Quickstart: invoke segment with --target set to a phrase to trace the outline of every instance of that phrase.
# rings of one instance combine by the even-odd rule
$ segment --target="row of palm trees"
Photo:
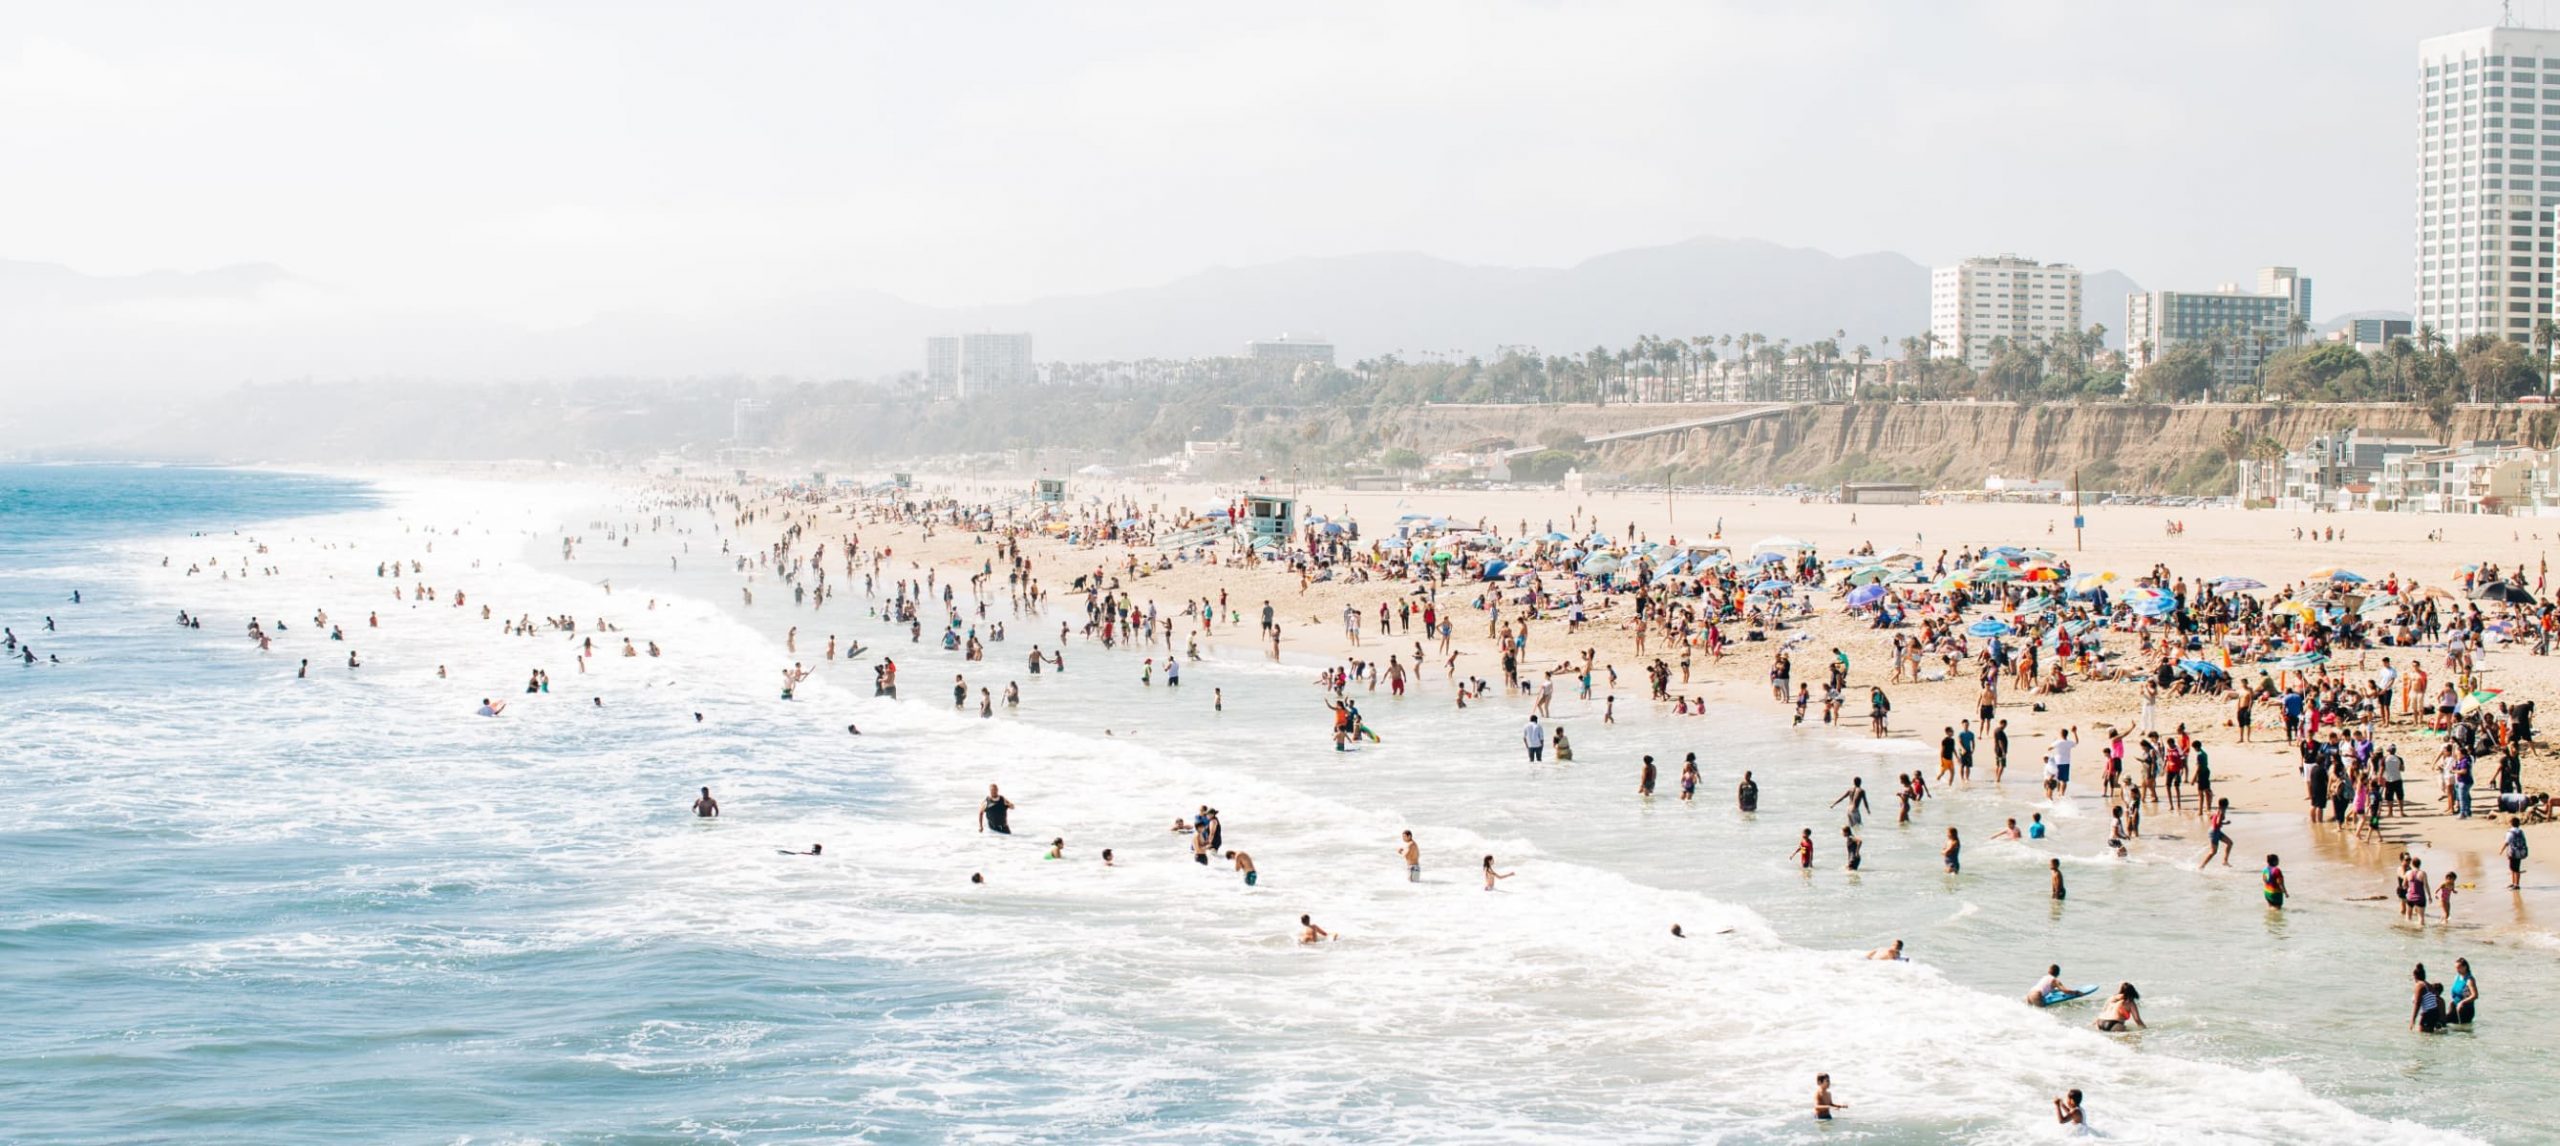
[[[1800,343],[1755,332],[1686,337],[1640,336],[1633,345],[1614,349],[1600,345],[1578,356],[1546,359],[1551,378],[1579,381],[1590,399],[1602,403],[1666,402],[1728,399],[1829,401],[1849,397],[1868,376],[1874,353],[1866,343],[1848,346],[1845,328],[1828,337]]]

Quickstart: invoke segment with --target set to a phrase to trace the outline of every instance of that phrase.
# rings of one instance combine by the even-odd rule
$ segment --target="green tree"
[[[2525,346],[2507,339],[2484,335],[2466,341],[2459,363],[2461,378],[2471,402],[2504,402],[2541,391],[2541,376]]]
[[[2213,364],[2203,348],[2188,343],[2171,348],[2137,373],[2133,384],[2145,402],[2176,402],[2197,399],[2210,391],[2214,381]]]

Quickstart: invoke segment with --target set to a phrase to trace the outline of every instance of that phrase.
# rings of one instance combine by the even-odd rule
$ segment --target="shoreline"
[[[2504,815],[2477,813],[2468,825],[2433,803],[2421,775],[2423,756],[2406,748],[2423,741],[2411,723],[2377,730],[2377,743],[2402,743],[2411,762],[2412,814],[2386,819],[2381,840],[2360,842],[2332,827],[2311,828],[2290,745],[2274,720],[2273,733],[2242,746],[2229,726],[2227,697],[2204,702],[2163,697],[2157,727],[2166,733],[2183,723],[2214,753],[2216,796],[2231,801],[2235,852],[2228,871],[2254,879],[2260,856],[2282,855],[2297,900],[2363,903],[2387,888],[2400,854],[2407,849],[2432,870],[2460,872],[2465,898],[2458,906],[2468,923],[2494,919],[2498,929],[2560,943],[2560,885],[2536,879],[2538,863],[2527,860],[2525,888],[2509,894],[2495,847],[2506,829]],[[1418,583],[1388,580],[1320,583],[1301,590],[1284,566],[1176,563],[1172,570],[1122,579],[1122,587],[1142,606],[1229,594],[1231,607],[1252,625],[1261,600],[1271,599],[1283,628],[1283,654],[1332,664],[1354,654],[1404,654],[1414,639],[1403,634],[1353,647],[1336,620],[1345,605],[1356,605],[1372,620],[1378,601],[1404,598]],[[2098,786],[2103,727],[2138,727],[2139,694],[2127,681],[2076,682],[2070,692],[2019,698],[2005,692],[1996,715],[2011,722],[2011,767],[2027,774],[2019,781],[1994,788],[2021,819],[2036,806],[2043,748],[2065,726],[2081,731],[2080,786],[2067,798],[2085,813],[2069,820],[2104,831],[2107,804]],[[1932,682],[1876,682],[1873,667],[1887,662],[1882,636],[1835,610],[1791,622],[1802,650],[1826,650],[1836,643],[1852,657],[1851,694],[1837,736],[1864,738],[1862,716],[1851,722],[1851,708],[1863,710],[1855,695],[1872,683],[1881,683],[1894,701],[1893,730],[1885,740],[1912,746],[1915,767],[1934,763],[1927,730],[1973,717],[1973,684],[1967,674]],[[1568,650],[1596,649],[1596,664],[1619,666],[1621,704],[1661,706],[1645,697],[1641,665],[1662,650],[1651,649],[1640,661],[1622,617],[1595,617],[1569,636],[1561,618],[1535,621],[1524,658],[1524,679]],[[1710,702],[1716,711],[1700,720],[1757,707],[1756,688],[1779,641],[1738,644],[1722,659],[1694,658],[1692,680],[1671,692]],[[1053,600],[1091,564],[1120,565],[1132,554],[1155,554],[1153,547],[1072,544],[1037,533],[1022,537],[1024,551]],[[899,561],[913,560],[947,572],[990,556],[976,541],[989,535],[944,528],[929,543],[911,526],[863,526],[867,544],[890,544]],[[2142,862],[2192,867],[2202,853],[2202,818],[2147,803],[2143,834],[2127,850]],[[1498,659],[1483,631],[1485,614],[1459,598],[1452,647],[1462,653],[1461,675],[1498,676]],[[1194,508],[1224,500],[1205,491],[1123,487],[1114,491],[1166,509],[1189,503]],[[1269,659],[1268,648],[1224,622],[1202,644]],[[2525,788],[2546,788],[2559,769],[2547,750],[2528,756]],[[936,490],[968,503],[1002,497],[1001,488],[960,482]],[[1618,747],[1589,737],[1577,740],[1577,755],[1584,763],[1616,758]],[[2513,662],[2526,654],[2504,650],[2486,659],[2486,673],[2495,679],[2517,674]],[[1448,701],[1446,678],[1418,672],[1415,690]],[[2431,657],[2427,647],[2364,650],[2363,659]],[[1525,718],[1529,705],[1496,689],[1485,701]],[[1764,509],[1766,499],[1734,498],[1709,502],[1716,509]],[[1786,727],[1788,708],[1772,703],[1767,727]],[[1648,509],[1623,502],[1609,507],[1609,521]],[[1854,515],[1860,507],[1788,505],[1787,510],[1830,510]],[[1362,497],[1350,491],[1315,491],[1302,500]],[[1988,736],[1977,753],[1977,772],[1988,770]],[[769,516],[748,527],[765,544]],[[2053,507],[2003,506],[1999,510],[2050,513]],[[1484,582],[1450,581],[1451,590],[1483,586]],[[2494,792],[2475,791],[2475,801],[2495,802]],[[1989,785],[1981,779],[1953,790],[1978,790]],[[1749,544],[1728,530],[1728,542]],[[2262,732],[2273,714],[2261,713]]]

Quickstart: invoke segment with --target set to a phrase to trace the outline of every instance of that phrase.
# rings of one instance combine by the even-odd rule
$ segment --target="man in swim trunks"
[[[1402,834],[1402,841],[1399,853],[1407,866],[1409,882],[1419,883],[1421,852],[1411,830],[1405,830]]]
[[[999,834],[1010,834],[1008,819],[1009,813],[1015,806],[1009,799],[1002,797],[996,784],[990,784],[988,796],[983,803],[978,818],[980,832],[991,830]]]
[[[707,787],[702,787],[700,791],[700,797],[692,804],[692,809],[698,818],[717,818],[720,814],[719,804],[711,795]]]
[[[1224,852],[1225,858],[1231,860],[1236,871],[1241,872],[1244,886],[1253,887],[1258,883],[1258,873],[1248,853],[1232,850]]]

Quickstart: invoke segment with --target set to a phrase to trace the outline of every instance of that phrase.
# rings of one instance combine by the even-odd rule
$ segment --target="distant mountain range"
[[[193,392],[248,381],[311,378],[490,379],[717,376],[871,377],[920,368],[925,336],[969,330],[1029,330],[1041,361],[1173,358],[1240,353],[1246,340],[1288,335],[1330,337],[1344,362],[1380,355],[1489,355],[1508,345],[1567,355],[1649,334],[1680,337],[1751,333],[1801,342],[1843,332],[1844,351],[1863,343],[1882,358],[1926,326],[1929,268],[1893,252],[1844,257],[1753,240],[1703,238],[1605,254],[1565,268],[1481,267],[1414,253],[1379,253],[1207,270],[1157,286],[985,307],[935,308],[876,291],[837,292],[700,317],[624,311],[564,329],[534,331],[471,316],[361,313],[325,287],[266,264],[108,277],[43,263],[0,262],[0,368],[10,378],[76,386],[113,384],[152,394]],[[2139,288],[2121,272],[2099,271],[2084,280],[2084,322],[2103,323],[2117,342],[2125,295]]]

